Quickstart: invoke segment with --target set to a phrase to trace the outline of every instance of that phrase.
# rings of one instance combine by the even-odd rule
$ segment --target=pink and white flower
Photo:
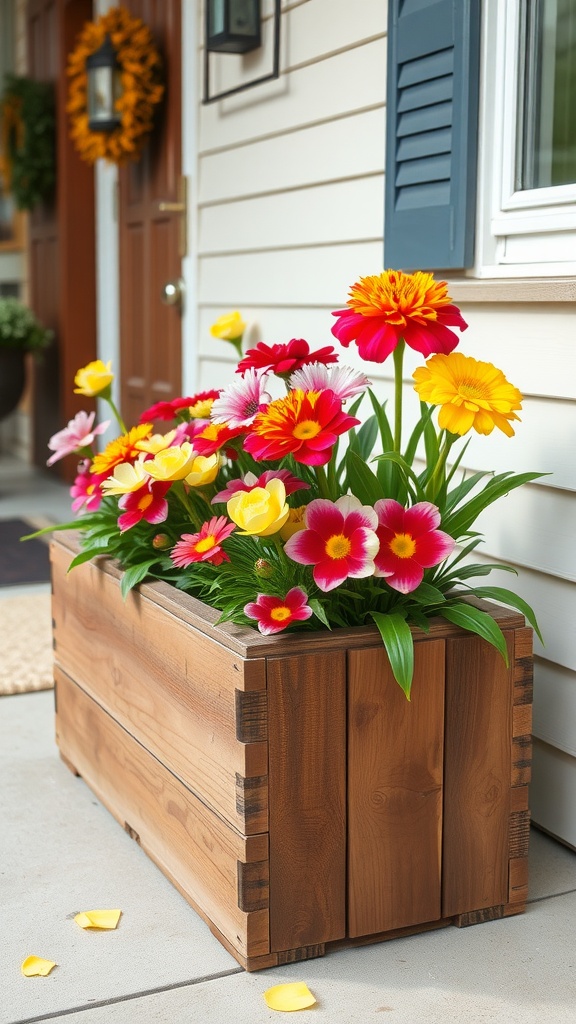
[[[284,484],[286,495],[290,494],[303,489],[309,489],[310,485],[294,475],[288,469],[279,469],[277,470],[267,470],[258,477],[249,472],[242,478],[230,480],[224,489],[217,493],[212,500],[212,503],[227,502],[232,496],[240,491],[249,491],[256,487],[264,488],[269,481],[274,478],[280,479]]]
[[[87,413],[81,410],[62,430],[54,434],[48,441],[48,446],[54,453],[47,461],[48,467],[70,454],[77,453],[91,447],[97,435],[104,433],[109,425],[110,421],[105,421],[94,428],[95,412]]]
[[[105,477],[99,477],[90,472],[91,462],[88,458],[79,462],[78,473],[70,490],[70,494],[73,499],[71,507],[73,512],[79,512],[83,507],[87,511],[94,511],[99,508],[103,498],[103,494],[101,485]]]
[[[267,375],[253,368],[248,368],[240,379],[231,384],[222,391],[217,399],[213,402],[210,413],[212,421],[216,423],[225,423],[233,429],[250,426],[259,410],[261,405],[265,405],[272,399],[265,389]]]
[[[244,611],[247,617],[257,620],[257,625],[260,632],[266,635],[276,633],[285,629],[295,621],[305,621],[313,615],[313,609],[307,605],[307,594],[298,587],[294,587],[282,598],[261,594],[257,595],[257,601],[246,604]]]
[[[148,478],[145,484],[138,489],[123,494],[118,503],[123,512],[118,519],[118,525],[122,533],[144,520],[152,524],[158,524],[165,521],[168,515],[168,503],[164,496],[171,485],[171,482],[155,481]]]
[[[438,508],[429,502],[420,502],[406,509],[394,499],[380,499],[375,505],[378,521],[377,534],[380,546],[375,561],[375,576],[385,576],[389,586],[403,594],[413,592],[422,581],[425,569],[438,565],[451,553],[454,547],[454,539],[438,528],[441,518]]]
[[[348,577],[361,578],[373,575],[379,543],[377,535],[378,517],[374,509],[368,506],[362,506],[357,497],[345,495],[333,502],[327,499],[315,499],[308,505],[305,515],[305,529],[299,531],[289,538],[284,547],[285,553],[296,562],[313,566],[313,578],[322,591],[327,592],[341,585]]]
[[[305,391],[319,391],[330,389],[342,402],[365,391],[371,382],[365,374],[347,366],[330,366],[318,362],[308,364],[297,370],[289,377],[288,384],[290,388]]]

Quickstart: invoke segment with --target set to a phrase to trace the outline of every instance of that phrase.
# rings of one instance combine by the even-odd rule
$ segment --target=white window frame
[[[485,0],[483,15],[481,75],[476,263],[472,274],[477,277],[521,277],[572,276],[576,274],[576,184],[520,191],[515,190],[516,141],[518,128],[518,82],[520,73],[519,44],[521,0]]]

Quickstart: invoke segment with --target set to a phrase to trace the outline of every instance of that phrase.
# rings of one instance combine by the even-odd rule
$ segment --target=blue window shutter
[[[423,269],[460,269],[473,265],[476,186],[480,33],[480,0],[389,0],[387,97],[386,182],[384,239],[385,266],[406,270]]]

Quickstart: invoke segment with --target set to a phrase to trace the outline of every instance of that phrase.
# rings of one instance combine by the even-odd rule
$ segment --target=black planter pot
[[[20,349],[0,348],[0,421],[16,408],[21,398],[24,388],[26,376],[25,371],[25,352]]]

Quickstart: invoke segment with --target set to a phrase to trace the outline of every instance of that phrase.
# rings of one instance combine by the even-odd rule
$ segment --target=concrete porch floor
[[[533,829],[531,839],[529,908],[524,915],[460,930],[452,927],[418,936],[328,954],[325,958],[247,975],[211,934],[208,928],[80,780],[61,763],[53,737],[53,693],[47,691],[0,698],[0,1024],[30,1024],[34,1021],[61,1020],[74,1024],[180,1024],[259,1024],[279,1017],[264,1004],[263,993],[268,987],[290,981],[304,980],[317,998],[317,1007],[299,1013],[304,1020],[349,1023],[379,1021],[383,1012],[395,1024],[460,1024],[575,1024],[576,1015],[576,853]],[[0,457],[0,517],[42,515],[58,520],[68,519],[68,488],[6,457]],[[72,919],[77,911],[115,907],[124,911],[117,931],[83,932]],[[23,978],[19,966],[30,953],[59,963],[47,978]],[[0,635],[2,642],[1,599],[9,590],[0,591]]]

